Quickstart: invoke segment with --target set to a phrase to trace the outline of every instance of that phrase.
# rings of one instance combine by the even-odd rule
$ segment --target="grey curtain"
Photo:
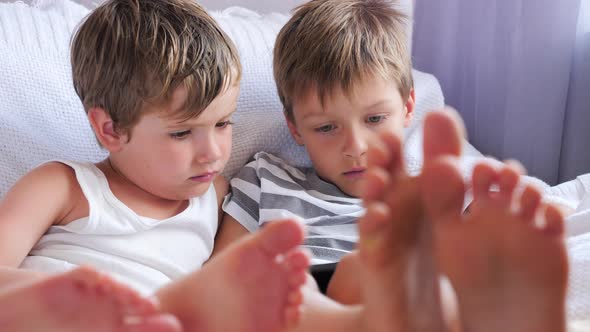
[[[514,158],[522,162],[532,174],[552,184],[571,179],[577,175],[590,172],[590,0],[416,0],[413,46],[414,67],[435,74],[441,82],[447,104],[457,108],[464,119],[472,144],[482,152],[500,159]]]

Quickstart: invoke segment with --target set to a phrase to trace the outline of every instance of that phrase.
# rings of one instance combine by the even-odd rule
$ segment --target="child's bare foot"
[[[160,314],[155,302],[141,297],[138,293],[89,268],[79,268],[70,272],[45,279],[4,288],[0,292],[0,330],[15,332],[58,332],[76,331],[101,332],[180,331],[180,326],[177,320],[171,316]]]
[[[235,244],[213,259],[201,269],[181,280],[171,284],[158,292],[163,310],[175,314],[180,320],[185,331],[220,331],[265,332],[277,331],[297,323],[300,306],[302,302],[301,287],[304,283],[309,262],[309,256],[299,248],[304,238],[304,232],[300,224],[292,220],[270,222],[258,232],[249,235]]]
[[[359,222],[359,249],[364,268],[361,271],[366,321],[372,331],[441,331],[445,330],[438,296],[438,276],[437,269],[433,260],[431,230],[430,223],[424,219],[422,201],[420,195],[420,177],[411,177],[404,171],[400,138],[389,133],[381,136],[382,147],[379,143],[370,150],[365,201],[367,208],[366,214]],[[449,111],[432,113],[425,119],[424,158],[425,164],[442,155],[458,156],[461,151],[463,132],[462,126],[456,115]]]
[[[563,238],[564,227],[563,218],[556,207],[551,206],[541,209],[541,193],[528,185],[522,193],[514,193],[519,177],[519,167],[506,166],[499,170],[485,164],[476,165],[473,175],[474,200],[468,214],[462,216],[461,209],[463,203],[464,183],[455,162],[449,159],[441,159],[425,168],[423,175],[423,195],[428,216],[433,222],[436,234],[435,250],[439,267],[449,278],[457,294],[463,331],[561,332],[565,330],[565,299],[568,267]],[[498,184],[499,192],[490,192],[491,184]],[[544,220],[544,225],[538,226],[538,220]]]

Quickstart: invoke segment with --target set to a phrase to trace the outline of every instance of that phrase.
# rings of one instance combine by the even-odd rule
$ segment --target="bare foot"
[[[366,323],[372,331],[441,331],[445,330],[438,295],[438,286],[439,280],[436,266],[433,260],[431,230],[430,223],[424,219],[422,201],[420,194],[420,177],[409,177],[404,169],[403,164],[400,138],[389,133],[381,136],[383,146],[377,145],[370,150],[366,193],[364,198],[367,209],[366,215],[359,220],[359,250],[364,267],[361,271]],[[451,111],[430,113],[425,120],[424,139],[424,159],[426,164],[442,155],[458,156],[461,152],[462,126],[455,113]]]
[[[83,267],[67,273],[32,282],[23,283],[13,287],[3,288],[0,292],[0,330],[15,332],[64,332],[73,331],[103,332],[160,331],[165,332],[180,331],[180,325],[173,316],[160,314],[155,302],[141,297],[138,293],[91,269]]]
[[[423,174],[423,195],[428,216],[435,224],[437,260],[441,269],[449,278],[457,294],[463,331],[544,332],[565,332],[565,300],[568,266],[563,237],[564,228],[563,219],[558,208],[551,206],[541,209],[541,193],[528,185],[521,194],[514,191],[520,174],[519,167],[506,166],[498,170],[486,164],[477,165],[474,170],[473,179],[474,200],[468,214],[462,216],[461,211],[465,187],[455,160],[441,159],[427,166]],[[494,193],[489,190],[492,184],[498,185],[499,192]],[[545,221],[543,226],[538,225],[539,220]]]
[[[185,331],[208,331],[273,332],[297,323],[300,306],[302,302],[301,287],[305,282],[309,259],[308,255],[299,248],[304,238],[304,232],[300,224],[292,220],[270,222],[258,232],[249,235],[230,247],[199,270],[179,281],[171,284],[158,292],[163,311],[174,313],[180,319]]]

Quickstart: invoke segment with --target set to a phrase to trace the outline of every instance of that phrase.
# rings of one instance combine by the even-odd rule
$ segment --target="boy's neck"
[[[136,184],[123,174],[109,158],[96,165],[104,174],[107,180],[110,190],[115,197],[138,215],[154,219],[161,220],[175,216],[185,210],[189,204],[189,200],[170,200],[159,197],[145,190]]]

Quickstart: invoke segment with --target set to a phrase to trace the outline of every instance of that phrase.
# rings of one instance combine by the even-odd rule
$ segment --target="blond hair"
[[[292,112],[293,99],[308,91],[310,87],[316,89],[321,99],[335,88],[340,87],[349,94],[354,84],[374,74],[388,80],[393,79],[399,86],[401,96],[407,99],[413,86],[411,60],[407,45],[407,17],[395,8],[391,0],[314,0],[296,8],[293,16],[281,30],[275,43],[273,64],[275,81],[280,99],[290,120],[294,120]]]
[[[195,117],[229,86],[240,79],[241,69],[235,46],[214,20],[203,8],[191,0],[110,0],[94,10],[85,20],[74,35],[71,50],[71,59],[74,87],[86,111],[94,107],[104,108],[113,120],[116,129],[123,132],[129,132],[139,119],[144,105],[167,102],[177,87],[183,84],[187,92],[185,107],[174,116],[185,119]]]

